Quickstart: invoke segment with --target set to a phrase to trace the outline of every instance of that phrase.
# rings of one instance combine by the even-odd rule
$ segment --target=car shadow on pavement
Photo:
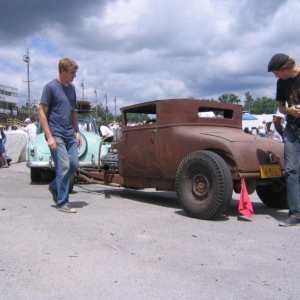
[[[223,214],[217,217],[207,220],[208,221],[227,221],[231,219],[232,217],[236,217],[237,221],[246,222],[251,222],[255,219],[255,215],[264,215],[268,218],[272,218],[280,222],[287,218],[287,210],[284,210],[284,211],[271,208],[268,207],[262,203],[254,202],[252,204],[253,210],[253,214],[254,212],[253,218],[249,218],[239,213],[238,208],[239,200],[232,198],[232,199],[228,208]],[[186,217],[190,217],[187,213],[182,210],[181,210],[174,212],[177,214]]]
[[[95,193],[103,196],[107,199],[113,196],[140,202],[166,207],[175,208],[181,208],[177,201],[177,198],[175,192],[158,191],[150,190],[138,190],[122,188],[122,189],[117,188],[107,189],[103,189],[103,187],[100,189],[95,189],[95,187],[90,188],[84,184],[79,187],[83,189],[88,193]]]
[[[80,185],[84,192],[97,194],[102,195],[106,198],[113,196],[154,205],[178,209],[180,209],[175,211],[176,214],[186,217],[190,217],[181,207],[178,202],[175,192],[157,191],[149,189],[142,190],[111,188],[103,189],[103,185],[98,189],[93,186],[84,185]],[[281,221],[287,218],[287,210],[279,210],[267,207],[264,203],[260,202],[252,202],[252,205],[254,213],[254,217],[251,219],[246,217],[239,213],[238,208],[239,201],[233,197],[228,208],[223,214],[218,217],[211,219],[217,221],[226,221],[230,219],[230,217],[237,217],[237,221],[251,222],[256,215],[264,215],[267,217],[271,217],[278,221]]]
[[[260,202],[252,202],[253,212],[254,215],[252,219],[250,219],[240,214],[238,210],[239,200],[235,199],[232,199],[230,205],[224,214],[228,216],[237,216],[237,218],[241,221],[251,221],[254,217],[255,219],[255,215],[263,215],[271,217],[278,221],[282,221],[288,217],[288,210],[281,210],[273,208],[267,207],[264,203]]]

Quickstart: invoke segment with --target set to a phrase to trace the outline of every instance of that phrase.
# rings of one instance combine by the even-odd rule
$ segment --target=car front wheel
[[[231,202],[233,190],[233,182],[231,173],[225,161],[218,155],[210,151],[200,151],[189,154],[180,164],[176,175],[175,186],[178,200],[186,213],[192,217],[203,219],[210,219],[218,216],[226,210]]]

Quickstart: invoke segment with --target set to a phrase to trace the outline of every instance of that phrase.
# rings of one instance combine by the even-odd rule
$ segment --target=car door
[[[124,171],[124,175],[132,177],[151,178],[157,178],[160,176],[158,142],[159,141],[158,136],[158,127],[156,123],[147,124],[136,126],[129,126],[123,127],[122,134],[122,140],[123,144],[122,151],[123,152],[121,156],[119,156],[120,163],[123,163]]]

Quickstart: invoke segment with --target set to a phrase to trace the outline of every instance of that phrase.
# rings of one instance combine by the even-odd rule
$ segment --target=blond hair
[[[293,69],[296,65],[296,63],[294,59],[290,57],[289,57],[287,61],[281,66],[279,70],[282,71],[286,69]]]
[[[64,58],[59,61],[58,68],[58,69],[60,75],[63,71],[68,72],[69,70],[73,70],[73,69],[77,70],[79,68],[77,63],[73,59],[69,58]]]

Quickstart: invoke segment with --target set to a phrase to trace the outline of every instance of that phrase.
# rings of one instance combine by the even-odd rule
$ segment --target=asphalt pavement
[[[74,193],[70,195],[70,201],[77,210],[77,214],[69,214],[57,211],[47,187],[47,179],[38,184],[30,184],[29,171],[25,163],[18,163],[0,171],[1,184],[0,191],[0,300],[87,299],[120,299],[125,300],[140,299],[144,300],[161,299],[210,299],[214,300],[229,299],[300,299],[299,278],[300,227],[283,228],[278,226],[279,222],[287,217],[287,210],[280,211],[268,208],[258,199],[256,193],[250,196],[255,211],[252,220],[238,214],[239,195],[234,194],[230,206],[225,215],[215,220],[206,221],[189,218],[177,204],[175,192],[157,192],[152,189],[146,190],[133,190],[103,186],[95,184],[79,184],[74,187]]]

